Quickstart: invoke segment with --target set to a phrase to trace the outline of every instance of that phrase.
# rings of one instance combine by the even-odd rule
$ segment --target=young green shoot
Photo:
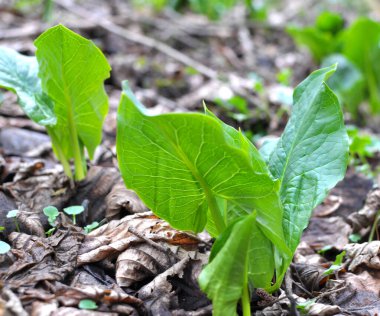
[[[7,213],[6,217],[9,218],[13,218],[14,220],[14,221],[16,228],[17,232],[20,232],[19,224],[18,223],[17,216],[19,211],[16,209],[14,210],[12,210]]]
[[[78,307],[81,309],[88,310],[94,310],[98,308],[96,302],[90,299],[82,299],[84,300],[80,300]]]
[[[51,139],[53,150],[60,161],[67,176],[79,181],[84,179],[87,173],[86,154],[92,159],[96,147],[100,144],[102,135],[102,125],[108,110],[108,98],[104,89],[104,80],[108,78],[110,73],[110,66],[102,53],[93,43],[70,30],[62,25],[58,25],[49,29],[39,36],[35,42],[36,49],[36,57],[30,57],[24,56],[10,49],[0,47],[0,87],[10,90],[17,94],[19,103],[28,117],[38,124],[45,126],[47,132]],[[74,176],[70,164],[70,159],[74,159]]]
[[[59,214],[59,212],[57,208],[53,206],[48,206],[43,209],[43,213],[47,216],[50,226],[54,227],[56,226],[55,221]]]
[[[99,222],[95,221],[90,224],[84,227],[84,230],[86,234],[88,234],[95,229],[99,227],[100,223],[99,225]]]
[[[78,215],[82,213],[85,210],[83,206],[82,205],[78,205],[76,206],[72,206],[65,208],[64,207],[64,212],[69,215],[72,215],[72,220],[74,225],[76,225],[76,215]]]
[[[378,210],[375,216],[373,224],[371,230],[368,240],[370,242],[372,242],[374,240],[375,232],[378,232],[378,228],[380,217],[380,210]]]

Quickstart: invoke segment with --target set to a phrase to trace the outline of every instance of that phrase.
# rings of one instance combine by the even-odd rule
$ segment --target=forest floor
[[[283,26],[296,22],[305,25],[314,19],[317,14],[332,3],[315,1],[284,1],[271,11],[265,23],[248,21],[239,7],[219,22],[211,22],[199,15],[166,11],[154,13],[132,9],[128,1],[104,1],[92,0],[83,2],[56,1],[53,22],[45,23],[40,18],[41,9],[37,6],[16,9],[12,4],[0,4],[0,44],[28,55],[35,54],[33,40],[50,25],[61,23],[95,42],[104,53],[112,67],[111,77],[105,82],[110,101],[110,110],[105,122],[102,145],[97,149],[86,179],[73,185],[64,174],[62,167],[54,157],[49,138],[43,128],[29,120],[17,105],[17,98],[10,92],[0,91],[0,224],[4,229],[0,234],[2,240],[12,245],[11,251],[0,256],[0,315],[212,315],[212,304],[199,289],[197,278],[208,257],[213,240],[205,233],[195,235],[175,230],[148,210],[133,192],[126,189],[120,175],[116,159],[116,113],[121,91],[121,81],[127,79],[140,101],[154,113],[201,111],[203,99],[211,110],[228,124],[239,127],[259,145],[267,137],[280,135],[288,119],[293,88],[317,67],[307,52],[296,47]],[[297,301],[298,313],[308,308],[308,315],[380,315],[380,241],[378,227],[374,229],[373,242],[368,240],[380,203],[379,175],[375,172],[380,165],[380,157],[378,153],[368,161],[372,172],[364,174],[355,166],[349,166],[346,176],[314,212],[291,265],[287,289],[269,295],[259,290],[254,293],[251,304],[253,315],[290,315]],[[77,226],[64,213],[59,214],[57,230],[49,237],[45,237],[50,225],[42,211],[47,205],[54,205],[60,210],[71,205],[83,205],[86,211],[78,216]],[[360,129],[372,135],[380,134],[380,118],[370,117],[361,123]],[[349,22],[359,14],[358,8],[335,4]],[[84,299],[91,299],[99,305],[96,311],[78,310],[78,303]],[[347,251],[344,260],[333,273],[326,275],[326,271],[342,251]],[[81,228],[95,221],[102,223],[101,227],[88,234]],[[291,74],[285,85],[279,82],[278,76],[285,68]],[[18,208],[17,227],[14,218],[7,218],[7,212]],[[225,101],[237,95],[238,107]]]

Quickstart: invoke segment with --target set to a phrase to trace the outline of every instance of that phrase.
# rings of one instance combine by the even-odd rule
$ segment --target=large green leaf
[[[10,90],[16,93],[18,97],[18,102],[28,117],[37,123],[43,125],[54,125],[56,122],[56,118],[53,111],[53,104],[49,98],[42,92],[40,79],[38,77],[38,64],[36,58],[22,55],[15,51],[4,47],[0,47],[0,87]]]
[[[117,151],[120,169],[127,187],[134,190],[147,205],[158,215],[178,229],[201,231],[206,226],[208,209],[217,213],[224,220],[216,231],[221,232],[229,221],[233,220],[234,216],[227,218],[220,207],[224,202],[249,214],[255,209],[258,214],[257,219],[265,235],[284,253],[288,252],[282,231],[282,209],[278,194],[279,187],[278,182],[274,181],[262,163],[253,162],[251,152],[246,148],[245,139],[231,131],[227,132],[222,124],[211,116],[195,113],[169,114],[150,116],[144,114],[141,106],[126,85],[125,85],[118,112]]]
[[[293,252],[298,244],[302,233],[308,224],[309,218],[314,207],[321,203],[326,196],[329,189],[335,186],[337,182],[343,178],[346,169],[348,157],[348,138],[343,119],[341,108],[336,97],[324,81],[335,71],[336,66],[331,66],[314,72],[295,89],[294,96],[294,102],[291,117],[282,136],[270,158],[269,166],[272,173],[275,177],[281,180],[281,199],[284,206],[284,220],[283,225],[285,236],[289,247]]]
[[[249,215],[243,216],[231,223],[227,228],[216,240],[213,246],[210,256],[209,263],[202,272],[199,278],[199,283],[201,288],[213,302],[213,315],[236,315],[236,306],[242,295],[243,289],[248,286],[249,281],[255,288],[269,288],[274,274],[274,257],[270,241],[264,236],[255,220],[256,212]]]
[[[95,149],[101,141],[103,121],[108,110],[108,99],[104,89],[104,80],[109,77],[110,67],[101,51],[90,41],[73,32],[62,25],[58,25],[44,32],[35,42],[37,49],[36,54],[39,65],[39,75],[41,79],[43,91],[54,101],[55,106],[54,110],[57,117],[57,124],[54,130],[56,139],[55,144],[59,145],[67,159],[72,158],[86,147],[91,159]]]

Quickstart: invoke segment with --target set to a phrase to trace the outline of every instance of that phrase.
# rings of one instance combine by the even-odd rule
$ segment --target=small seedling
[[[99,223],[95,221],[94,222],[84,227],[85,232],[86,234],[90,233],[90,232],[98,227],[99,227]]]
[[[45,233],[47,237],[50,237],[52,235],[56,228],[54,227],[51,228],[47,231]]]
[[[8,212],[6,217],[9,218],[13,218],[14,220],[14,221],[16,228],[17,231],[20,232],[19,223],[18,225],[17,215],[19,211],[16,209],[14,210],[12,210]]]
[[[55,227],[55,221],[57,217],[59,214],[59,212],[57,208],[53,206],[48,206],[43,209],[43,213],[48,217],[48,221],[50,225],[50,226]]]
[[[75,225],[76,223],[76,215],[80,214],[84,211],[84,207],[82,205],[78,205],[76,206],[72,206],[65,208],[64,207],[64,212],[69,215],[72,215],[73,224]]]
[[[0,226],[0,232],[4,231],[5,229],[5,227],[4,226]]]
[[[296,308],[302,313],[307,313],[307,312],[314,303],[315,305],[316,299],[311,299],[303,302],[297,303]]]
[[[96,302],[90,299],[84,299],[80,301],[78,307],[81,309],[90,310],[94,310],[98,308]]]
[[[333,248],[333,246],[331,245],[326,245],[319,250],[317,252],[322,255],[324,254]]]
[[[327,276],[334,274],[337,270],[338,271],[342,269],[342,262],[344,257],[346,253],[346,251],[343,251],[343,252],[336,256],[336,258],[334,262],[323,274]]]
[[[9,244],[5,242],[1,241],[0,242],[0,254],[4,254],[8,252],[11,248]]]
[[[358,243],[361,239],[362,238],[360,234],[354,233],[356,234],[350,234],[348,238],[349,238],[349,240],[353,243]]]

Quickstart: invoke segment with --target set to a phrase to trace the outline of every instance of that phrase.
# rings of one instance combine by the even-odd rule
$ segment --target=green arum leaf
[[[55,125],[56,119],[53,109],[53,104],[49,98],[42,92],[40,80],[38,77],[38,64],[35,57],[24,56],[13,50],[4,47],[0,47],[0,87],[7,89],[16,93],[18,97],[20,105],[28,117],[40,125],[49,126]]]
[[[284,253],[289,252],[283,240],[282,227],[282,210],[278,195],[279,183],[273,180],[254,146],[248,142],[242,134],[209,115],[195,113],[167,114],[155,116],[148,116],[143,113],[143,108],[133,95],[125,84],[118,113],[117,148],[120,169],[127,187],[134,190],[140,197],[157,215],[166,220],[175,228],[198,232],[204,229],[210,214],[215,228],[214,235],[221,233],[229,222],[243,213],[249,215],[255,208],[258,213],[257,219],[267,237]],[[224,212],[220,206],[224,204],[229,212]]]
[[[286,241],[290,249],[294,252],[300,240],[303,230],[307,227],[312,210],[323,201],[330,189],[336,185],[344,176],[348,160],[348,137],[344,124],[342,111],[336,96],[326,85],[325,81],[335,70],[337,66],[333,66],[315,71],[297,87],[294,93],[294,102],[290,119],[287,126],[270,158],[269,167],[274,177],[281,181],[281,199],[284,206],[284,218],[283,225]]]
[[[77,181],[83,179],[86,173],[86,165],[84,159],[84,148],[86,148],[91,160],[95,149],[101,142],[103,120],[108,111],[108,99],[104,89],[104,80],[109,77],[110,67],[101,51],[90,41],[73,32],[62,25],[58,25],[44,32],[34,43],[37,48],[36,55],[39,66],[39,76],[41,80],[43,91],[54,101],[54,109],[57,119],[57,123],[54,128],[53,145],[56,151],[61,151],[66,160],[74,158],[76,177]]]
[[[344,34],[343,47],[342,53],[357,66],[363,72],[369,95],[369,97],[372,113],[380,113],[380,66],[379,62],[380,58],[380,23],[371,20],[367,18],[358,18]]]
[[[273,249],[269,240],[264,236],[256,222],[256,212],[242,217],[236,220],[228,226],[226,230],[217,238],[213,246],[210,256],[209,263],[200,275],[199,282],[202,290],[207,293],[209,298],[213,300],[213,315],[235,315],[237,304],[245,288],[250,284],[257,288],[267,288],[270,286],[274,271],[274,258]]]

